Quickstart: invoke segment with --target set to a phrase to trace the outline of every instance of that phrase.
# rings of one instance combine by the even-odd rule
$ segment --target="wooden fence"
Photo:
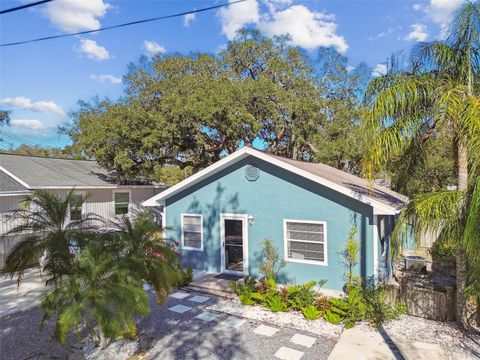
[[[407,314],[433,320],[442,321],[451,321],[455,320],[455,315],[456,299],[453,287],[445,287],[442,289],[421,288],[408,283],[407,281],[401,281],[400,286],[396,285],[387,285],[385,288],[387,296],[391,302],[399,302],[406,305]]]

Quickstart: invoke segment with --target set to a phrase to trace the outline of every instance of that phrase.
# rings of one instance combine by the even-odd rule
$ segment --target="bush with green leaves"
[[[263,303],[264,307],[273,312],[282,312],[287,311],[289,310],[288,303],[284,301],[278,292],[273,292],[264,296],[264,301]]]
[[[354,267],[358,264],[360,256],[360,244],[356,236],[357,230],[353,226],[350,230],[345,247],[343,253],[344,261],[344,265],[346,269],[344,277],[346,282],[345,285],[345,290],[347,294],[350,289],[360,285],[362,280],[360,276],[355,274]]]
[[[48,294],[42,302],[44,313],[42,324],[52,317],[56,317],[55,337],[63,344],[69,331],[77,328],[80,323],[84,324],[94,338],[98,340],[101,348],[106,345],[106,338],[115,339],[123,335],[129,337],[136,336],[135,316],[148,314],[150,310],[150,303],[148,294],[143,290],[141,281],[128,269],[122,266],[114,256],[99,252],[95,249],[85,248],[74,261],[72,274],[64,278],[57,288]]]
[[[262,250],[258,267],[260,274],[266,279],[272,278],[273,279],[278,280],[278,276],[280,272],[286,265],[286,261],[281,257],[278,249],[275,245],[272,240],[266,239],[261,243]]]
[[[301,308],[301,311],[304,316],[307,320],[315,320],[323,316],[324,314],[324,312],[319,310],[313,305],[308,305],[308,306]]]
[[[317,293],[313,288],[316,284],[316,281],[310,281],[302,285],[293,285],[288,288],[288,298],[292,308],[296,310],[301,310],[301,309],[310,305],[314,303]]]
[[[366,316],[372,325],[377,328],[381,325],[386,321],[394,319],[406,312],[406,308],[405,305],[398,303],[393,303],[389,302],[386,298],[385,293],[382,289],[363,289],[362,294],[364,301],[367,307],[366,312]]]
[[[365,319],[367,312],[367,306],[362,295],[362,289],[358,287],[350,289],[347,297],[343,298],[330,298],[331,305],[330,312],[339,316],[342,320],[346,328],[350,328],[354,326],[357,322]]]

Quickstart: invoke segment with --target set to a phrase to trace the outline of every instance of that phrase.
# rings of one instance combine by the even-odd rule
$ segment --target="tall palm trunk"
[[[456,314],[457,322],[464,328],[468,327],[466,300],[465,291],[467,279],[467,266],[465,249],[461,240],[457,247],[456,256],[456,281],[457,289],[456,293],[457,297],[457,303]],[[460,140],[458,146],[458,190],[463,191],[467,190],[468,173],[468,169],[467,146],[464,140]]]

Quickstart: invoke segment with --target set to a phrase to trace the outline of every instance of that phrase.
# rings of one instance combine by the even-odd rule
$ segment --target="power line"
[[[39,144],[35,144],[35,143],[25,138],[5,132],[4,130],[0,130],[0,134],[5,136],[15,141],[21,142],[26,144],[26,145],[35,147],[44,148],[44,147]]]
[[[11,8],[3,10],[0,11],[0,15],[3,14],[20,10],[31,7],[39,5],[53,1],[54,0],[41,0],[43,1],[39,1]]]
[[[8,43],[1,44],[0,47],[4,47],[13,46],[55,39],[74,36],[114,29],[129,26],[155,21],[167,19],[177,17],[184,16],[188,14],[191,14],[203,12],[227,6],[239,3],[246,1],[247,0],[238,0],[232,2],[189,11],[158,17],[129,22],[100,28],[95,30],[89,30],[73,33],[58,35],[50,36],[28,40]]]

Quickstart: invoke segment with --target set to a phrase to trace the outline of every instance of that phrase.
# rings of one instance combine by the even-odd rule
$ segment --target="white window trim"
[[[328,266],[328,248],[327,225],[326,221],[299,220],[295,219],[283,219],[284,231],[284,258],[286,262],[300,263],[321,266]],[[288,257],[288,252],[287,229],[287,223],[300,223],[315,224],[319,224],[323,225],[324,233],[324,261],[311,260],[293,259]]]
[[[204,242],[203,219],[203,215],[201,214],[186,213],[182,213],[181,216],[181,248],[185,250],[196,251],[198,251],[203,252],[204,248]],[[191,216],[200,217],[201,231],[201,247],[199,248],[189,247],[184,245],[184,217],[187,216]]]
[[[78,195],[84,197],[86,196],[86,191],[76,191],[76,189],[73,193],[73,195]],[[82,218],[86,213],[86,203],[85,201],[82,205],[81,212]],[[69,203],[69,211],[68,213],[69,221],[71,221],[71,208]]]
[[[116,217],[124,215],[129,215],[131,211],[132,197],[132,193],[131,189],[116,189],[112,191],[113,211],[113,216],[117,216]],[[117,215],[115,211],[115,194],[118,193],[128,193],[129,195],[128,211],[127,214],[119,214]]]

